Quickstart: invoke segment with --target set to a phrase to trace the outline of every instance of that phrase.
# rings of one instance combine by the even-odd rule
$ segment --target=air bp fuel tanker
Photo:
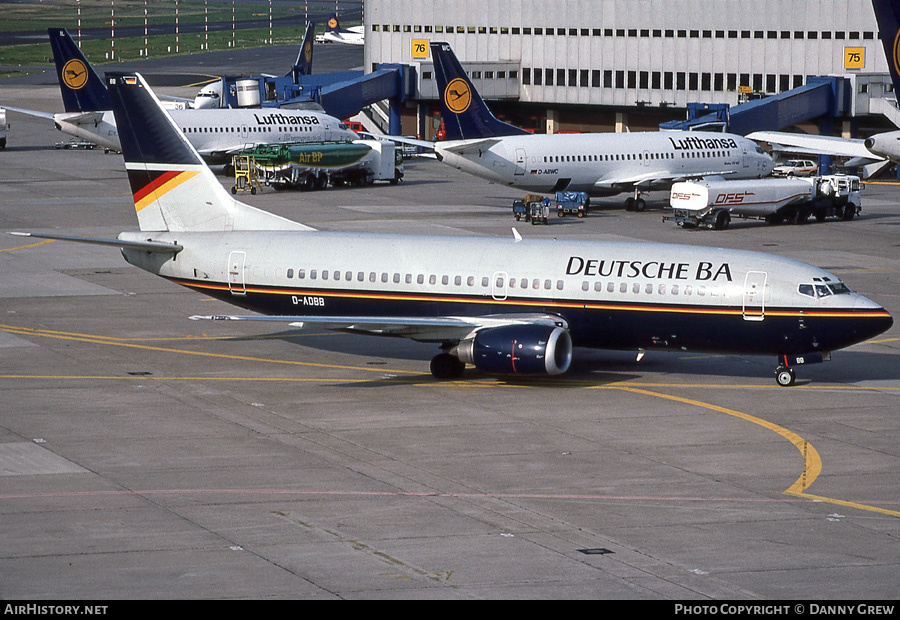
[[[881,306],[854,292],[834,274],[801,262],[764,253],[668,244],[537,239],[407,235],[319,231],[236,201],[221,185],[138,74],[106,74],[140,230],[107,239],[33,235],[119,246],[128,262],[178,284],[255,312],[198,319],[259,320],[347,332],[409,338],[440,346],[430,370],[438,378],[460,377],[468,363],[486,374],[561,375],[569,369],[575,347],[768,355],[774,359],[778,384],[793,384],[795,366],[829,359],[831,352],[874,337],[892,326],[892,317]]]

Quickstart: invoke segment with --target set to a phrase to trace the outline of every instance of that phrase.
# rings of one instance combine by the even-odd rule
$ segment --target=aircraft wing
[[[677,173],[667,173],[659,171],[628,175],[619,177],[609,176],[595,182],[594,186],[599,189],[621,190],[635,187],[648,190],[654,187],[667,186],[680,181],[715,176],[723,176],[734,174],[734,170],[709,170],[689,174]]]
[[[407,338],[422,342],[458,342],[472,336],[476,332],[485,328],[513,325],[531,324],[567,327],[565,321],[558,316],[541,314],[512,314],[510,315],[487,315],[479,317],[402,317],[327,316],[305,315],[292,316],[236,315],[191,316],[190,320],[213,320],[285,322],[294,327],[310,327],[335,331]]]
[[[828,155],[850,157],[857,157],[872,162],[881,161],[885,159],[874,154],[865,147],[863,139],[845,138],[826,136],[767,131],[748,133],[747,138],[757,141],[765,141],[772,145],[773,150],[818,155]]]
[[[10,111],[21,113],[33,116],[50,120],[54,120],[54,114],[40,111],[6,106],[4,104],[3,108]]]

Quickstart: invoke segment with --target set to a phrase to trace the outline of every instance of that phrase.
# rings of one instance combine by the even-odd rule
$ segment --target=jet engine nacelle
[[[481,330],[472,338],[460,343],[455,352],[462,361],[473,365],[485,372],[499,374],[541,374],[558,375],[567,371],[571,362],[573,349],[571,337],[568,331],[560,327],[545,325],[509,325]]]
[[[866,139],[864,143],[866,148],[874,154],[895,161],[900,161],[900,131],[893,131],[874,135]]]

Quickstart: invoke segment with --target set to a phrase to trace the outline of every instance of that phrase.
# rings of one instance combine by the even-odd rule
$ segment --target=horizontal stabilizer
[[[11,232],[10,234],[17,236],[91,244],[150,251],[153,252],[163,252],[176,253],[182,250],[183,246],[177,244],[166,242],[153,241],[149,239],[145,241],[124,240],[115,238],[103,238],[83,237],[60,235],[53,235],[24,232]]]
[[[1,106],[6,110],[46,119],[50,120],[54,120],[54,114],[46,112],[15,107]]]

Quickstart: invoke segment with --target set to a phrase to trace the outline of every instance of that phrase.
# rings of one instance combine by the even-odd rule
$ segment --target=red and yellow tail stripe
[[[147,206],[200,173],[199,170],[184,171],[180,170],[167,170],[169,171],[149,172],[140,172],[141,181],[147,181],[142,184],[136,183],[139,177],[130,170],[129,173],[133,194],[135,209],[138,213]]]

